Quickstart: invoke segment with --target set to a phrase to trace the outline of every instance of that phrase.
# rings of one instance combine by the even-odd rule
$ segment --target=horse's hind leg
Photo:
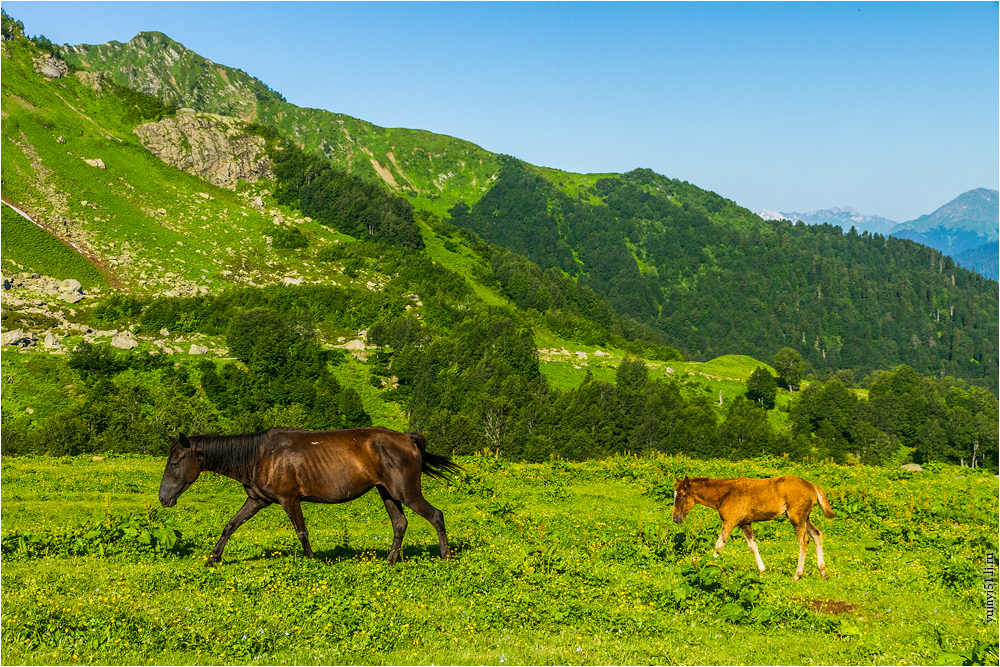
[[[795,531],[799,547],[799,556],[797,568],[792,581],[798,580],[803,574],[809,535],[807,530],[808,518],[803,521],[799,522],[793,522],[793,526]]]
[[[221,561],[222,554],[225,547],[232,534],[245,522],[261,509],[270,504],[270,502],[248,498],[238,512],[227,523],[219,540],[213,549],[208,559],[205,564],[206,567],[210,567]]]
[[[740,527],[746,538],[749,547],[754,557],[757,564],[758,570],[762,576],[765,571],[765,566],[759,553],[757,544],[755,540],[753,531],[752,524],[746,524],[740,526]]]
[[[816,549],[818,566],[822,577],[828,579],[827,571],[825,565],[822,540],[822,532],[817,528],[807,519],[806,526],[808,533],[814,540]]]
[[[404,500],[404,504],[416,513],[429,521],[436,530],[438,535],[441,555],[442,559],[450,557],[451,553],[448,542],[443,517],[443,513],[428,503],[418,491],[417,497],[412,499],[408,502]]]
[[[305,558],[315,558],[308,538],[308,532],[306,528],[303,515],[301,509],[299,498],[289,498],[279,502],[292,522],[297,535],[303,547]]]
[[[399,555],[399,551],[408,523],[402,511],[402,506],[400,502],[392,498],[385,487],[380,485],[376,487],[382,499],[390,518],[393,529],[393,541],[388,558],[388,564],[395,564]]]

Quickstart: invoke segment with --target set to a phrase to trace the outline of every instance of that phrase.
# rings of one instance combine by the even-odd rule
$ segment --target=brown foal
[[[680,525],[694,504],[700,504],[717,510],[722,518],[722,528],[714,550],[714,557],[718,558],[732,530],[739,525],[754,556],[761,575],[765,570],[753,533],[752,522],[770,520],[782,515],[787,515],[795,530],[799,546],[798,564],[793,580],[799,579],[803,574],[808,542],[811,535],[815,543],[819,570],[824,579],[828,578],[824,560],[821,531],[810,522],[809,517],[813,506],[818,503],[827,519],[836,517],[821,488],[794,475],[765,479],[738,478],[734,479],[684,478],[676,483],[673,510],[673,520]]]

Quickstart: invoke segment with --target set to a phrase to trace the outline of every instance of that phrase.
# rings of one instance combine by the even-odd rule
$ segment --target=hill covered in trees
[[[619,311],[663,333],[666,340],[694,359],[710,359],[723,354],[743,353],[769,359],[783,347],[794,346],[817,373],[851,369],[862,375],[904,363],[926,374],[958,375],[991,387],[997,383],[997,283],[960,267],[937,251],[903,239],[842,230],[837,226],[765,221],[722,197],[643,169],[599,180],[584,193],[571,197],[527,165],[512,159],[505,162],[496,186],[471,207],[462,201],[450,210],[451,221],[533,260],[543,269],[558,268],[604,297]]]

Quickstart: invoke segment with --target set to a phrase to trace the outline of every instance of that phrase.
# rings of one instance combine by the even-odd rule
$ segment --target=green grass
[[[580,463],[513,464],[487,457],[461,457],[466,472],[452,484],[424,481],[428,500],[443,511],[456,558],[440,562],[432,528],[412,512],[399,566],[384,565],[391,529],[375,494],[339,506],[304,505],[316,560],[307,562],[287,519],[278,507],[267,508],[240,529],[229,543],[222,566],[206,571],[202,563],[245,494],[237,483],[206,472],[170,511],[154,508],[163,461],[139,457],[3,459],[3,662],[10,664],[172,663],[177,664],[502,664],[940,664],[942,641],[959,652],[996,639],[996,627],[983,624],[981,574],[985,550],[996,549],[997,480],[950,466],[914,476],[875,468],[796,464],[779,459],[740,462],[618,458]],[[768,571],[757,584],[753,560],[741,537],[733,536],[720,561],[723,590],[755,589],[757,616],[726,620],[719,591],[689,586],[693,572],[708,572],[719,521],[716,512],[697,506],[680,527],[669,520],[669,493],[674,475],[765,476],[787,473],[801,475],[824,488],[839,516],[831,520],[812,515],[824,535],[830,580],[811,574],[792,582],[797,550],[788,522],[757,523],[755,530]],[[102,558],[85,536],[92,525],[110,525],[130,515],[154,525],[170,519],[181,538],[166,551],[123,537]],[[843,614],[816,613],[808,606],[813,599],[848,604]],[[73,551],[76,538],[89,545]]]
[[[376,388],[371,383],[371,374],[368,366],[352,354],[348,354],[346,362],[332,368],[334,375],[342,385],[352,387],[358,392],[365,410],[372,418],[374,424],[405,432],[409,430],[409,423],[405,414],[398,404],[383,399],[381,395],[385,391]]]
[[[477,297],[486,304],[506,307],[510,305],[509,301],[504,297],[485,287],[474,278],[472,273],[473,267],[478,261],[464,245],[455,245],[459,252],[455,252],[446,248],[444,242],[427,224],[418,221],[417,225],[424,240],[426,255],[446,268],[463,276]]]
[[[77,279],[87,290],[97,287],[108,287],[108,281],[98,268],[86,258],[48,232],[27,220],[4,204],[2,210],[3,243],[1,256],[5,272],[20,270],[37,273],[59,279]]]

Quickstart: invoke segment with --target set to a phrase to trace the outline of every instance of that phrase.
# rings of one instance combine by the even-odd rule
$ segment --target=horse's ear
[[[682,481],[685,483],[688,483],[689,481],[689,477],[686,475]]]
[[[186,448],[190,448],[190,443],[186,436],[182,433],[179,433],[179,436],[176,442],[180,443],[182,447]]]

